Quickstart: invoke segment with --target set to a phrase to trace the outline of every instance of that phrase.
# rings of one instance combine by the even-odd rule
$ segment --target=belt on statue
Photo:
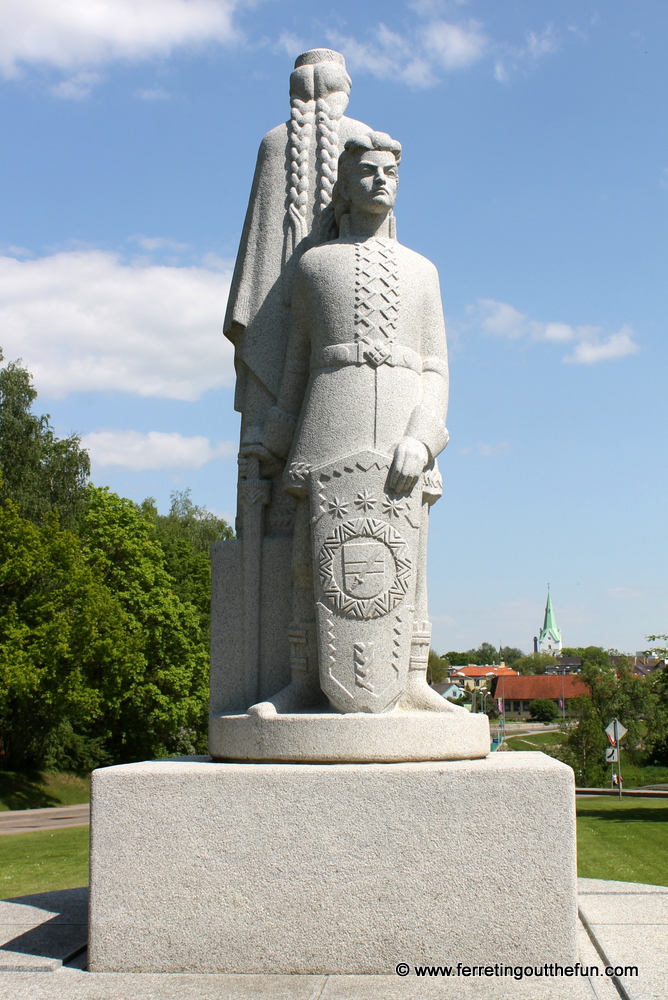
[[[390,367],[404,367],[419,373],[423,371],[423,364],[421,356],[411,348],[391,342],[376,341],[370,342],[361,340],[354,343],[329,345],[322,350],[322,368],[347,365],[360,365],[367,364],[375,368],[387,363]]]

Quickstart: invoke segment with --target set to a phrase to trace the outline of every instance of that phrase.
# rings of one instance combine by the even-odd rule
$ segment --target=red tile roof
[[[530,676],[501,677],[496,680],[493,689],[493,697],[500,698],[532,701],[539,698],[559,699],[563,697],[567,699],[591,693],[588,686],[576,676],[568,675],[528,675]]]
[[[454,672],[452,676],[459,677],[468,677],[473,678],[505,676],[518,676],[518,672],[506,666],[493,665],[471,665],[459,668]]]

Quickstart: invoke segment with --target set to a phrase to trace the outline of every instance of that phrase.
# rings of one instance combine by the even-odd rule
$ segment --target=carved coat
[[[448,396],[447,350],[437,270],[431,262],[390,238],[373,238],[361,243],[345,238],[307,251],[298,264],[293,288],[292,323],[284,375],[277,405],[270,412],[266,428],[266,442],[277,454],[286,453],[290,438],[289,415],[299,416],[286,470],[286,490],[294,495],[305,495],[307,473],[313,468],[366,448],[392,455],[400,438],[409,435],[425,443],[432,462],[447,443],[445,424]]]

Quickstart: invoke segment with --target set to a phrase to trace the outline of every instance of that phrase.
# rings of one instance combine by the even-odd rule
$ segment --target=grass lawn
[[[84,886],[88,884],[89,830],[86,825],[51,831],[43,831],[24,834],[11,834],[0,836],[0,898],[9,898],[39,892]]]
[[[66,773],[44,774],[38,772],[20,773],[0,770],[0,811],[47,807],[85,803],[90,801],[90,778],[82,778]]]
[[[578,873],[580,877],[645,883],[668,886],[668,799],[621,799],[593,797],[577,799]]]
[[[563,738],[563,734],[558,731],[549,731],[547,732],[537,732],[529,733],[519,736],[508,737],[505,742],[511,750],[518,751],[541,751],[549,753],[550,747],[560,743]]]

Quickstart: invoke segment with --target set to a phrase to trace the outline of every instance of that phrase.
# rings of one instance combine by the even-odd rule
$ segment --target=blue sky
[[[529,0],[299,3],[283,0],[7,0],[0,11],[0,341],[7,359],[22,357],[35,376],[39,404],[62,435],[76,429],[92,452],[94,480],[138,501],[151,494],[165,510],[171,490],[191,487],[194,500],[230,518],[235,506],[237,416],[232,409],[233,368],[220,326],[259,140],[288,114],[287,86],[292,60],[302,49],[325,44],[344,52],[353,81],[349,114],[393,135],[405,146],[397,214],[400,240],[437,263],[451,348],[451,442],[441,461],[446,493],[433,510],[430,543],[430,605],[438,651],[492,642],[528,648],[541,623],[548,580],[565,642],[640,650],[649,632],[667,630],[666,453],[668,130],[666,114],[668,6],[656,1]]]

